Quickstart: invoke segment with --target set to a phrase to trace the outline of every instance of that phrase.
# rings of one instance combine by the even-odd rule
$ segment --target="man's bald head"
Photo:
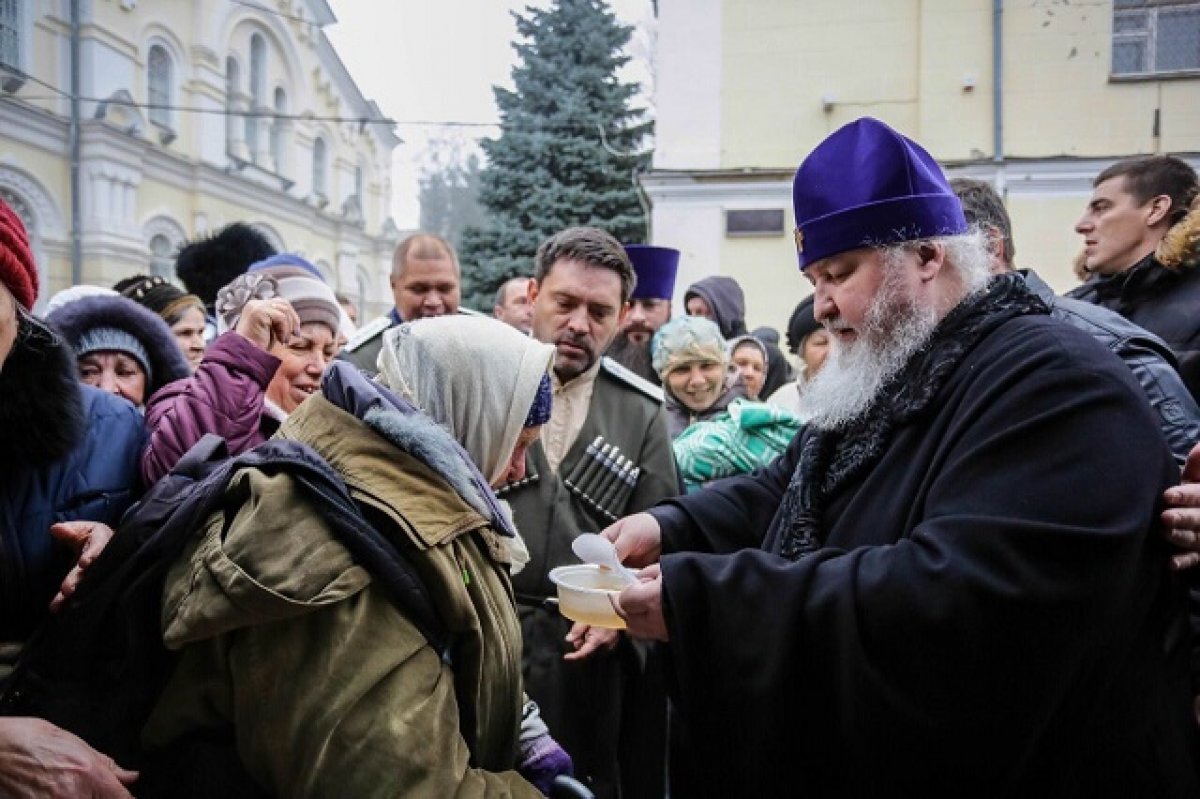
[[[449,242],[435,234],[419,232],[410,235],[400,242],[393,255],[392,273],[390,278],[396,309],[402,319],[409,321],[420,318],[443,315],[457,312],[460,300],[460,272],[456,254]]]

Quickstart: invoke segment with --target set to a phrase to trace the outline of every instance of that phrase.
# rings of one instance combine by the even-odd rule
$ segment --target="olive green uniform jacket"
[[[572,649],[563,640],[572,623],[541,601],[556,594],[547,574],[556,566],[578,562],[570,543],[582,532],[597,532],[621,517],[641,511],[680,493],[661,391],[606,357],[599,371],[584,426],[556,473],[551,472],[540,442],[530,448],[526,458],[527,477],[497,492],[512,506],[513,518],[530,552],[531,562],[513,579],[520,601],[521,624],[525,642],[524,669],[526,688],[558,742],[573,756],[576,772],[601,798],[616,795],[621,770],[647,770],[622,755],[623,767],[617,766],[622,726],[630,727],[629,712],[638,701],[622,698],[639,691],[641,665],[626,642],[615,654],[600,654],[581,662],[563,662],[563,655]],[[619,486],[621,472],[610,450],[609,463],[600,454],[609,445],[634,464],[625,472],[625,479],[637,467],[636,479]],[[656,745],[626,744],[627,753]],[[649,755],[662,769],[660,753]],[[627,773],[625,795],[631,793]]]
[[[148,745],[162,745],[197,730],[232,726],[239,757],[258,783],[277,797],[426,797],[541,796],[514,771],[521,714],[520,636],[501,538],[438,474],[317,394],[305,402],[284,424],[277,435],[309,444],[341,475],[354,497],[388,517],[413,546],[410,556],[457,643],[453,671],[333,535],[288,476],[243,469],[229,484],[230,508],[214,516],[173,567],[165,584],[162,622],[166,646],[180,651],[179,662],[143,735]],[[470,698],[475,714],[473,749],[461,734],[456,692]]]

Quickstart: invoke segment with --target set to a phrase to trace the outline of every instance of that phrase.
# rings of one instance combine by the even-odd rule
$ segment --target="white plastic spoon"
[[[572,544],[572,548],[575,554],[582,560],[613,572],[621,579],[628,584],[636,583],[638,579],[635,573],[620,563],[614,546],[609,540],[597,534],[591,533],[584,533],[575,538]]]

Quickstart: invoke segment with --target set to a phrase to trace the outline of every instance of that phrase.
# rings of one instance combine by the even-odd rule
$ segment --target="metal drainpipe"
[[[999,164],[1005,160],[1003,138],[1003,50],[1002,27],[1003,0],[993,0],[993,161]]]
[[[80,188],[81,137],[80,124],[81,120],[80,105],[80,21],[79,0],[70,0],[70,46],[71,70],[70,129],[69,133],[71,157],[70,169],[71,211],[71,237],[72,241],[71,260],[72,286],[82,283],[81,197]]]

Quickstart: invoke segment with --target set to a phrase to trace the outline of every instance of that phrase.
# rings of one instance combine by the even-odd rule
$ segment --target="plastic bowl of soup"
[[[624,585],[621,579],[611,571],[594,564],[581,564],[557,567],[550,571],[549,578],[556,585],[560,613],[571,620],[602,628],[615,629],[625,629],[625,622],[616,613],[610,600],[611,595],[619,594]]]

